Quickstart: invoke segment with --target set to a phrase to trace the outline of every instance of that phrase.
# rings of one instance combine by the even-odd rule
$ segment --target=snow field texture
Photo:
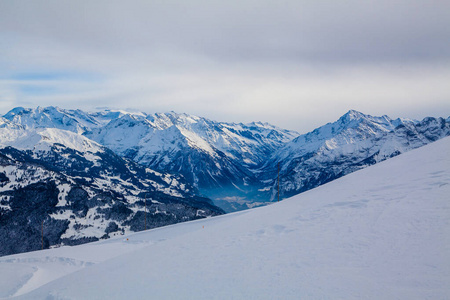
[[[0,258],[0,297],[17,296],[17,299],[350,299],[449,299],[450,292],[450,137],[436,142],[351,174],[317,188],[272,205],[222,216],[178,224],[89,244],[13,255]]]

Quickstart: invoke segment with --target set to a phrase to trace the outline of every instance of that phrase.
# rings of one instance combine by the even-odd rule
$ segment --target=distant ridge
[[[175,112],[147,114],[142,112],[108,109],[92,112],[77,110],[67,110],[56,107],[38,108],[33,109],[17,108],[4,115],[4,120],[9,122],[9,126],[22,126],[24,130],[51,127],[68,130],[88,138],[113,151],[120,156],[157,171],[181,175],[203,195],[212,199],[227,212],[262,205],[277,198],[276,180],[277,176],[276,166],[280,163],[281,199],[315,187],[367,166],[424,145],[449,135],[449,119],[430,117],[420,121],[401,118],[392,119],[387,116],[375,117],[351,109],[336,121],[325,125],[305,134],[283,129],[264,122],[253,122],[248,124],[219,122],[188,114]]]

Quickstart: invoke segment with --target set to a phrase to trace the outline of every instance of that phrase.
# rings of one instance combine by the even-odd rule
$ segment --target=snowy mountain
[[[280,197],[285,198],[305,191],[336,179],[350,173],[416,148],[420,147],[450,135],[450,122],[442,118],[426,118],[420,122],[407,119],[397,119],[393,120],[386,116],[380,117],[374,117],[354,111],[350,111],[335,122],[327,124],[309,133],[299,136],[276,151],[261,170],[259,179],[267,183],[266,192],[273,201],[277,196],[278,181],[276,173],[278,164],[280,168]]]
[[[39,107],[35,109],[19,107],[13,109],[2,117],[12,123],[20,125],[25,129],[46,128],[55,128],[75,132],[80,134],[91,128],[96,127],[101,125],[98,119],[92,117],[87,113],[80,110],[66,110],[51,106],[45,108]]]
[[[44,247],[79,244],[130,232],[166,225],[223,213],[222,210],[212,204],[211,200],[198,196],[198,191],[181,177],[151,170],[119,156],[110,150],[79,134],[61,129],[26,125],[16,124],[4,121],[5,126],[0,127],[0,255],[40,249],[42,245],[40,238],[42,222],[44,222],[45,234]]]
[[[277,199],[278,187],[278,166],[280,166],[280,189],[281,199],[315,187],[367,166],[424,145],[450,134],[449,119],[427,118],[421,121],[405,119],[391,119],[387,116],[375,117],[351,110],[334,123],[327,124],[309,133],[303,135],[265,123],[238,124],[212,121],[205,118],[172,112],[151,114],[116,110],[107,110],[89,113],[78,110],[66,110],[54,107],[39,108],[33,109],[17,108],[4,115],[0,127],[11,128],[15,126],[20,129],[6,131],[0,134],[0,145],[4,139],[8,145],[19,148],[29,141],[29,131],[34,132],[32,139],[39,139],[41,133],[54,139],[56,134],[43,131],[53,129],[74,132],[72,139],[80,139],[79,143],[100,145],[112,150],[115,154],[161,173],[170,173],[182,176],[204,196],[212,199],[214,203],[227,211],[233,211],[266,204]]]
[[[266,198],[258,199],[260,182],[257,178],[257,171],[275,150],[299,135],[297,132],[282,129],[267,123],[256,122],[245,124],[218,122],[195,116],[185,114],[169,113],[148,114],[144,113],[107,110],[93,113],[88,113],[77,110],[66,110],[54,107],[38,108],[34,109],[16,108],[5,115],[4,119],[27,130],[46,128],[56,128],[80,134],[112,150],[119,155],[160,172],[182,175],[204,195],[220,203],[220,200],[229,199],[236,201],[243,199],[252,201],[243,208],[251,207],[258,201],[267,202]]]
[[[258,183],[254,171],[264,163],[265,159],[279,147],[298,135],[296,132],[281,129],[266,123],[240,124],[217,122],[203,118],[185,114],[172,113],[145,115],[126,115],[120,118],[113,120],[105,126],[88,132],[86,136],[113,150],[120,155],[157,170],[181,174],[195,186],[205,195],[215,200],[225,197],[250,197],[257,192]]]
[[[446,299],[450,293],[450,227],[449,223],[450,201],[450,137],[374,165],[278,203],[246,211],[169,226],[88,244],[13,255],[0,258],[0,296],[18,299],[202,299]],[[412,129],[420,131],[432,125],[428,123]]]

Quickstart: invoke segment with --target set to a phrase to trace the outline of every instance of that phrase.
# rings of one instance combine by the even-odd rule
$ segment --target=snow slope
[[[18,295],[17,299],[319,299],[449,299],[450,292],[450,137],[343,177],[330,183],[272,205],[217,217],[179,224],[94,243],[15,255],[0,258],[0,297]]]

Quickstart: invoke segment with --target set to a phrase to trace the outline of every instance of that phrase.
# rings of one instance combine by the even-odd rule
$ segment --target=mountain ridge
[[[280,180],[289,183],[281,186],[281,198],[304,191],[344,175],[351,171],[399,154],[434,141],[437,136],[442,137],[449,134],[448,124],[450,119],[434,118],[420,121],[402,118],[392,119],[386,115],[379,117],[364,114],[355,110],[350,110],[336,121],[328,123],[306,134],[301,134],[261,122],[253,122],[249,124],[218,122],[184,113],[169,112],[148,114],[141,112],[129,112],[122,110],[107,110],[88,113],[80,110],[66,110],[55,107],[30,109],[18,108],[3,116],[13,124],[29,128],[50,126],[52,117],[55,128],[63,128],[84,136],[112,150],[120,156],[160,172],[181,174],[204,195],[211,198],[219,205],[229,211],[261,205],[276,199],[277,165],[281,167]],[[441,122],[443,126],[431,128],[433,122]],[[439,130],[433,136],[432,130]]]
[[[280,164],[281,197],[288,197],[328,182],[357,170],[435,141],[446,136],[450,135],[450,123],[442,118],[427,117],[421,121],[406,119],[397,119],[393,120],[386,116],[380,117],[374,117],[351,110],[335,122],[324,125],[307,134],[301,135],[285,145],[272,155],[262,170],[269,169]],[[275,192],[276,180],[272,178],[270,188],[272,202],[275,198]]]

